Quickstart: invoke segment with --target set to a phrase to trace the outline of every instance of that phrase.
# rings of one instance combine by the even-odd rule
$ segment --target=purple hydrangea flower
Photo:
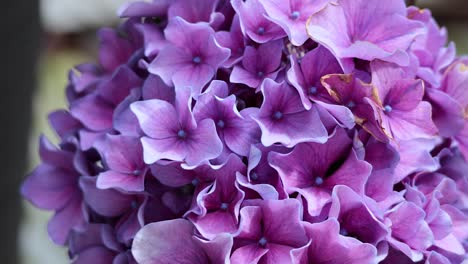
[[[194,117],[197,121],[201,121],[205,119],[211,119],[215,122],[217,131],[219,136],[225,144],[225,148],[224,152],[233,152],[242,156],[247,156],[250,150],[250,146],[256,142],[259,131],[248,114],[248,109],[239,112],[236,106],[236,100],[235,96],[229,95],[227,83],[219,81],[212,81],[205,93],[201,94],[193,110]]]
[[[193,166],[217,157],[222,152],[222,143],[217,135],[214,122],[210,119],[205,119],[197,123],[193,116],[191,108],[191,98],[189,90],[179,90],[176,94],[176,106],[171,105],[166,101],[156,99],[133,103],[131,107],[138,119],[142,129],[147,136],[142,138],[144,162],[148,164],[151,164],[161,159],[169,159],[175,161],[185,161],[188,165]]]
[[[49,221],[48,228],[49,235],[54,242],[58,244],[65,244],[67,240],[69,233],[73,228],[85,225],[86,213],[83,209],[83,196],[79,186],[78,181],[81,175],[90,174],[86,158],[82,156],[85,154],[79,150],[75,144],[71,143],[63,144],[62,149],[58,149],[54,146],[44,137],[41,137],[39,153],[43,163],[34,170],[24,183],[21,189],[22,195],[28,199],[34,205],[42,209],[51,210],[55,211],[53,218]]]
[[[253,88],[258,88],[264,79],[275,79],[278,73],[282,55],[283,44],[280,40],[266,43],[261,45],[256,49],[250,46],[245,49],[242,61],[242,66],[236,66],[234,67],[229,80],[234,83],[241,83],[249,86]]]
[[[382,128],[387,135],[398,140],[409,140],[419,138],[430,138],[436,135],[437,129],[432,121],[431,114],[431,106],[428,102],[422,101],[424,94],[424,85],[422,81],[406,79],[400,69],[397,69],[392,65],[376,63],[372,65],[374,74],[373,79],[373,83],[377,88],[382,107],[375,107],[381,118]]]
[[[194,224],[199,232],[206,238],[211,239],[215,237],[220,233],[235,233],[238,228],[238,223],[240,206],[243,201],[245,194],[240,188],[236,181],[236,172],[245,172],[245,166],[237,156],[231,155],[229,159],[223,167],[217,171],[218,174],[213,184],[209,186],[199,193],[199,197],[198,208],[193,211],[198,213],[191,213],[188,217]]]
[[[159,75],[167,85],[173,84],[177,87],[185,88],[186,86],[192,87],[194,94],[199,94],[204,85],[208,83],[214,76],[218,68],[229,58],[230,54],[229,49],[222,47],[216,42],[213,29],[207,25],[203,24],[192,24],[179,17],[174,17],[170,22],[164,32],[165,37],[170,43],[160,51],[154,61],[149,65],[149,71],[154,74]]]
[[[307,21],[312,15],[325,7],[331,0],[314,0],[310,1],[298,0],[259,0],[266,12],[269,19],[281,27],[287,34],[292,44],[296,46],[301,46],[309,38],[306,31],[306,25]]]
[[[111,188],[118,188],[127,191],[144,191],[144,182],[147,169],[143,161],[142,156],[143,150],[138,138],[123,136],[114,136],[108,135],[105,145],[101,147],[103,160],[108,166],[109,170],[104,172],[99,175],[96,183],[98,188],[104,189]]]
[[[297,200],[287,200],[276,201],[268,200],[260,202],[252,201],[252,205],[247,205],[241,209],[241,220],[238,232],[234,240],[234,246],[231,258],[231,263],[249,263],[253,262],[270,263],[287,263],[291,262],[291,254],[293,250],[306,246],[308,239],[304,228],[300,222],[300,206]]]
[[[231,0],[232,7],[239,16],[242,31],[245,36],[254,41],[258,43],[264,43],[284,37],[285,35],[284,31],[278,26],[274,23],[267,19],[265,10],[259,0],[249,0],[245,1],[239,0]]]
[[[267,79],[262,85],[261,89],[264,96],[264,100],[257,117],[254,118],[262,130],[262,136],[261,140],[264,146],[270,146],[276,143],[280,143],[288,147],[292,147],[301,142],[314,142],[323,143],[327,141],[328,137],[327,131],[321,123],[320,116],[315,108],[308,110],[304,109],[300,101],[300,98],[295,89],[286,83],[277,83]]]
[[[228,31],[219,31],[215,33],[215,37],[219,44],[223,47],[229,48],[231,52],[230,57],[222,66],[227,67],[227,68],[231,67],[235,64],[242,59],[246,45],[242,33],[240,26],[239,16],[235,15],[232,22],[231,27]]]
[[[399,0],[391,0],[384,3],[374,0],[370,1],[362,0],[355,1],[347,0],[339,0],[334,4],[330,4],[325,8],[316,14],[312,16],[308,23],[307,28],[309,36],[315,41],[328,48],[339,60],[346,73],[353,69],[353,58],[370,61],[377,59],[395,63],[401,66],[405,66],[409,65],[409,57],[406,51],[410,46],[416,36],[423,34],[425,30],[421,22],[411,20],[406,17],[407,13],[404,2]],[[334,21],[330,23],[332,16]]]
[[[287,154],[271,153],[269,157],[270,164],[277,170],[282,180],[286,191],[291,194],[297,192],[305,197],[308,203],[308,211],[311,215],[315,215],[319,214],[323,206],[331,199],[330,192],[334,186],[342,184],[349,186],[358,193],[363,193],[365,183],[371,171],[371,166],[367,162],[358,159],[352,147],[352,142],[343,129],[337,129],[327,142],[323,144],[319,143],[302,143],[297,145],[294,150]],[[302,165],[293,165],[298,162]]]
[[[417,263],[436,264],[465,263],[468,258],[468,57],[457,57],[454,44],[448,42],[446,30],[438,25],[429,10],[406,6],[403,0],[181,0],[154,0],[125,4],[118,13],[127,19],[116,29],[105,28],[99,31],[100,47],[97,63],[80,64],[70,71],[66,92],[68,108],[50,113],[49,120],[58,137],[57,148],[43,136],[39,144],[40,163],[21,186],[21,194],[36,207],[55,212],[47,228],[53,242],[68,247],[71,263],[176,263],[294,263],[298,264],[315,263]]]

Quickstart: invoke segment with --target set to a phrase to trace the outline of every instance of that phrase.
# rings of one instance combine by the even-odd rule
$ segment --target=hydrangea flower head
[[[141,263],[145,264],[226,263],[296,264],[317,263],[337,264],[342,263],[462,263],[468,259],[468,58],[455,56],[455,49],[429,11],[406,5],[404,0],[155,0],[125,4],[118,12],[125,20],[118,29],[103,29],[98,33],[101,40],[98,64],[81,64],[70,72],[67,90],[68,108],[50,113],[50,122],[59,137],[57,148],[43,136],[38,147],[42,162],[22,184],[21,194],[38,208],[55,211],[48,228],[51,239],[58,244],[68,247],[71,263]]]

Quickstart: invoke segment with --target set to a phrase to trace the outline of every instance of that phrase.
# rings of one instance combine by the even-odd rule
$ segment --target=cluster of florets
[[[55,243],[69,247],[70,257],[76,263],[411,263],[460,263],[468,257],[468,72],[467,59],[456,57],[454,44],[447,44],[446,31],[437,25],[429,11],[407,6],[403,0],[157,0],[128,4],[119,13],[127,20],[117,29],[102,29],[99,33],[101,44],[98,64],[81,64],[70,72],[67,94],[70,109],[53,112],[49,121],[61,139],[57,148],[44,137],[40,142],[41,163],[22,186],[22,194],[39,208],[56,211],[48,226],[50,236]]]

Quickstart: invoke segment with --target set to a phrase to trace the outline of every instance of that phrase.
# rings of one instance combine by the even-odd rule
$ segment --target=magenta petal
[[[189,143],[187,143],[187,155],[185,158],[186,163],[190,166],[197,165],[206,160],[215,158],[221,154],[223,147],[221,140],[217,137],[216,129],[213,121],[208,119],[207,119],[200,122],[194,134]]]
[[[259,75],[251,72],[250,72],[239,66],[234,66],[234,67],[229,80],[233,83],[242,83],[250,87],[257,88],[261,83],[261,79],[257,76]]]
[[[251,0],[247,1],[237,0],[231,0],[232,6],[236,12],[239,16],[242,31],[245,36],[250,38],[258,43],[265,43],[269,41],[279,39],[285,36],[284,31],[278,26],[272,22],[267,19],[265,15],[265,11],[259,0]]]
[[[291,247],[277,244],[270,244],[268,248],[268,253],[262,258],[261,263],[269,264],[282,263],[289,263],[293,260],[291,255],[292,249]]]
[[[174,86],[179,87],[192,87],[194,88],[193,92],[196,94],[200,92],[202,87],[206,84],[211,80],[215,73],[215,69],[208,65],[197,65],[195,66],[189,65],[177,69],[176,73],[173,75],[174,81]]]
[[[166,138],[174,135],[172,129],[177,129],[174,124],[174,120],[178,120],[178,116],[175,109],[172,105],[165,101],[154,99],[152,100],[142,101],[136,102],[130,105],[131,109],[138,119],[138,120],[143,131],[149,136],[157,139]]]
[[[220,46],[228,48],[231,50],[231,56],[223,65],[223,67],[231,67],[240,60],[241,60],[244,53],[245,46],[245,42],[240,26],[239,16],[235,15],[229,31],[220,31],[215,33],[216,39]]]
[[[308,235],[312,241],[309,247],[303,263],[321,263],[325,264],[344,263],[354,264],[367,263],[376,263],[377,259],[376,255],[377,251],[375,247],[369,244],[363,243],[353,238],[344,237],[339,234],[339,224],[337,220],[332,218],[320,223],[313,224],[305,223],[305,228]]]
[[[230,56],[230,50],[226,48],[219,46],[214,37],[214,31],[209,25],[202,23],[192,24],[180,17],[176,16],[170,20],[168,25],[164,32],[165,37],[170,43],[162,50],[151,64],[149,69],[150,73],[158,75],[169,85],[172,83],[181,88],[192,87],[194,93],[200,93],[204,85],[208,83],[214,75],[216,71]]]
[[[294,190],[298,192],[298,193],[302,195],[307,202],[307,210],[308,214],[312,216],[316,216],[320,214],[325,205],[331,201],[331,194],[326,190],[314,187],[307,187],[309,188],[293,189]]]
[[[296,46],[301,46],[309,38],[306,31],[307,20],[315,13],[325,7],[329,2],[329,0],[298,1],[292,0],[268,0],[270,1],[260,0],[268,15],[268,18],[280,26],[287,33],[292,44]]]
[[[166,101],[170,103],[174,103],[175,99],[175,91],[174,87],[167,86],[160,77],[156,75],[150,74],[145,81],[142,88],[142,96],[144,100],[157,99]]]
[[[180,187],[187,184],[191,183],[196,177],[196,173],[193,171],[183,170],[179,162],[172,162],[167,164],[163,163],[162,164],[156,163],[151,166],[151,170],[153,175],[162,183],[169,186],[174,187]]]
[[[115,130],[119,131],[121,134],[131,136],[140,136],[140,130],[137,119],[134,113],[131,111],[130,106],[133,102],[137,101],[141,96],[141,91],[138,89],[133,89],[128,97],[124,100],[115,108],[113,116],[113,122]]]
[[[388,233],[387,227],[379,220],[369,208],[361,197],[348,187],[339,185],[334,188],[332,196],[332,205],[330,209],[329,216],[339,219],[341,228],[361,241],[375,245],[386,237]]]
[[[325,186],[345,185],[351,188],[356,192],[361,194],[364,193],[365,185],[373,167],[368,163],[364,161],[358,159],[356,154],[353,149],[348,157],[348,158],[334,174],[325,182]]]
[[[367,1],[361,0],[357,1],[341,0],[335,5],[329,5],[311,17],[308,23],[307,30],[312,39],[326,47],[340,60],[346,74],[352,70],[352,65],[346,62],[347,58],[357,58],[370,61],[375,59],[379,59],[395,63],[402,66],[406,66],[410,63],[406,50],[415,38],[424,32],[422,23],[406,18],[406,12],[404,2],[396,0],[387,1],[383,7],[378,0]],[[330,16],[334,18],[334,23],[329,23]],[[385,34],[386,30],[390,30],[393,34]]]
[[[191,56],[181,48],[167,46],[162,49],[157,57],[150,65],[149,69],[148,69],[150,73],[160,76],[163,81],[168,85],[172,85],[172,76],[180,69],[188,65],[192,62]]]
[[[397,150],[400,156],[400,161],[397,166],[395,171],[394,178],[394,183],[399,182],[407,176],[414,172],[425,171],[433,171],[437,169],[438,165],[436,161],[429,152],[434,148],[435,144],[434,140],[420,139],[414,139],[416,140],[404,141],[400,141]]]
[[[287,79],[298,91],[301,97],[302,102],[305,108],[308,109],[312,106],[311,100],[316,102],[318,101],[329,102],[331,98],[327,91],[323,87],[321,80],[322,77],[330,74],[337,74],[342,73],[341,67],[335,57],[323,46],[318,46],[318,47],[308,52],[305,56],[300,59],[300,64],[297,58],[290,56],[291,66],[287,73]]]
[[[263,201],[262,206],[264,228],[265,232],[269,232],[267,235],[270,239],[272,243],[286,245],[292,247],[300,247],[306,244],[308,240],[305,234],[303,226],[300,223],[301,214],[300,210],[301,208],[297,199],[287,199],[278,201],[270,200]]]
[[[220,234],[211,240],[208,241],[194,237],[194,238],[199,245],[206,253],[212,264],[213,263],[228,263],[231,250],[233,242],[232,236],[224,233],[225,234]]]
[[[279,198],[279,194],[273,186],[269,184],[251,184],[246,177],[238,173],[237,176],[237,180],[240,186],[252,190],[260,195],[261,198],[266,200],[267,199],[277,200]]]
[[[111,170],[123,173],[129,173],[133,174],[135,170],[141,169],[144,165],[143,161],[141,158],[143,150],[138,138],[129,137],[125,136],[121,136],[107,135],[105,147],[101,151],[106,164]]]
[[[217,211],[206,215],[196,220],[192,219],[191,220],[203,236],[207,238],[212,238],[221,233],[234,233],[237,229],[237,222],[233,215],[228,212]]]
[[[164,38],[162,31],[155,25],[149,24],[142,24],[144,25],[139,25],[138,28],[141,32],[143,34],[145,45],[145,56],[149,57],[153,57],[157,55],[164,47],[167,43]]]
[[[250,146],[257,142],[258,142],[258,135],[261,133],[251,117],[252,115],[250,110],[257,110],[252,108],[241,110],[240,114],[243,118],[237,118],[232,120],[232,129],[226,130],[224,132],[224,139],[227,146],[234,152],[239,155],[247,156],[250,150]]]
[[[175,137],[163,139],[154,139],[147,137],[142,137],[141,140],[143,147],[144,152],[143,153],[144,160],[146,164],[152,164],[157,161],[163,159],[168,159],[174,161],[183,161],[187,154],[186,151],[186,144],[183,142],[181,142]]]
[[[278,83],[267,79],[262,85],[262,90],[265,98],[257,117],[253,117],[259,125],[262,131],[262,143],[266,146],[270,146],[275,143],[281,143],[287,147],[291,147],[302,142],[316,142],[323,143],[328,140],[328,133],[323,125],[315,107],[308,110],[302,108],[300,98],[296,91],[292,87],[285,83]]]
[[[468,159],[468,122],[465,122],[465,124],[462,130],[455,138],[459,144],[460,148],[460,150],[465,158],[466,159]]]
[[[316,178],[319,177],[323,179],[328,176],[333,177],[333,175],[328,175],[330,166],[342,157],[347,156],[350,150],[351,142],[345,131],[341,129],[337,129],[331,137],[325,144],[313,143],[302,143],[296,146],[294,150],[287,154],[281,154],[273,152],[270,154],[268,159],[271,166],[277,170],[282,180],[286,190],[289,192],[291,188],[303,188],[315,186]],[[367,176],[370,170],[363,170]],[[291,166],[291,164],[301,164],[296,166]],[[367,163],[363,161],[358,161],[358,163]],[[349,171],[346,168],[343,172]],[[362,182],[360,179],[356,182]],[[348,175],[344,173],[341,175]]]
[[[406,243],[410,246],[415,249],[423,250],[430,246],[433,242],[433,235],[428,225],[424,220],[425,212],[413,203],[409,202],[404,202],[394,209],[392,213],[388,216],[392,222],[392,236]]]
[[[449,95],[453,98],[465,109],[468,107],[468,95],[466,92],[466,87],[468,84],[468,74],[467,65],[463,63],[458,63],[449,68],[441,88],[442,92],[443,91]]]
[[[240,226],[236,237],[242,238],[253,239],[260,239],[262,231],[257,225],[262,218],[262,211],[260,207],[254,206],[246,206],[241,209],[240,214]]]
[[[339,105],[329,104],[321,102],[317,102],[317,104],[321,106],[334,121],[341,127],[350,129],[354,127],[356,123],[355,122],[355,118],[353,114],[350,110],[350,109],[342,105]]]
[[[431,120],[431,105],[426,102],[421,102],[416,108],[411,111],[407,112],[401,112],[397,110],[393,111],[389,118],[389,122],[391,130],[395,138],[402,140],[408,140],[418,138],[431,138],[435,136],[437,132],[437,129],[433,123],[427,120]]]
[[[200,2],[195,0],[186,0],[184,1],[175,1],[170,7],[168,11],[168,15],[170,18],[175,17],[180,17],[192,23],[203,22],[210,22],[210,17],[215,10],[219,0],[209,0]],[[187,8],[189,6],[192,8]]]
[[[265,248],[261,248],[258,246],[253,244],[251,245],[247,245],[235,250],[232,254],[230,260],[232,264],[257,263],[260,261],[260,260],[269,250]]]
[[[441,136],[448,137],[455,135],[462,130],[465,122],[464,113],[463,107],[453,98],[439,90],[435,89],[427,89],[427,94],[431,101],[432,109],[432,117],[435,124]]]

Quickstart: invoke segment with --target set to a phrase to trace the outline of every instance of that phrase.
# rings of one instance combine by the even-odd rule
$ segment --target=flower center
[[[353,101],[349,101],[347,105],[349,109],[350,107],[351,109],[355,107],[356,105]]]
[[[193,179],[191,183],[193,186],[197,186],[198,185],[200,181],[196,178],[194,179]]]
[[[265,28],[263,27],[259,27],[257,30],[257,34],[260,35],[264,35],[265,33]]]
[[[292,12],[290,17],[291,17],[292,20],[296,20],[300,17],[300,13],[299,11],[295,11],[293,12]]]
[[[181,129],[177,132],[177,136],[181,139],[185,139],[187,136],[186,130],[185,132],[183,129]]]
[[[229,204],[227,203],[223,203],[220,205],[220,209],[223,210],[227,210],[229,206]]]
[[[257,74],[258,77],[261,78],[264,76],[264,72],[263,71],[259,71]]]
[[[138,206],[138,202],[134,200],[130,202],[132,203],[130,204],[132,209],[136,209]]]
[[[225,126],[225,122],[223,120],[219,120],[217,123],[217,127],[222,128],[226,127]]]
[[[341,228],[339,233],[341,234],[339,235],[346,236],[349,234],[347,230],[345,228]]]
[[[265,247],[268,241],[267,240],[265,237],[263,237],[257,242],[261,245],[259,246]]]
[[[141,171],[137,169],[133,171],[132,174],[136,176],[137,176],[142,173],[141,172]]]
[[[318,90],[317,87],[314,86],[309,88],[309,93],[312,94],[316,94]]]
[[[283,115],[280,111],[276,111],[273,115],[273,117],[272,115],[273,119],[278,120],[282,119]]]
[[[321,177],[316,177],[315,180],[315,185],[319,186],[323,184],[324,182],[323,178]]]
[[[251,180],[257,180],[258,178],[258,174],[256,172],[252,172],[250,176]]]
[[[194,57],[193,57],[192,61],[194,62],[192,63],[198,64],[202,63],[200,62],[202,61],[200,56],[196,56]]]
[[[385,105],[384,107],[384,111],[388,113],[389,113],[393,110],[391,106],[389,105]]]

